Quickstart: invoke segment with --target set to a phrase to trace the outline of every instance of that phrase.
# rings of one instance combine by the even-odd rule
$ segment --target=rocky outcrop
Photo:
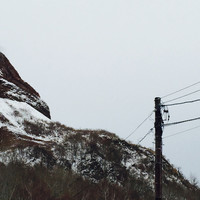
[[[48,105],[45,102],[41,100],[40,96],[29,84],[22,80],[20,76],[13,66],[11,64],[4,54],[0,53],[0,98],[4,98],[21,102],[24,102],[28,104],[40,112],[47,117],[50,118],[50,113]]]

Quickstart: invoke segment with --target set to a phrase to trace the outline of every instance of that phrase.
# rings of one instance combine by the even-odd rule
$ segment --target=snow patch
[[[44,142],[48,142],[52,141],[60,143],[63,141],[63,137],[60,137],[60,136],[56,130],[50,135],[46,135],[38,136],[27,133],[25,129],[24,122],[28,121],[29,122],[35,124],[39,123],[44,125],[44,128],[48,126],[48,124],[52,122],[51,120],[32,107],[28,104],[23,102],[13,101],[14,100],[2,99],[0,97],[0,114],[5,118],[7,122],[4,122],[0,121],[0,128],[3,127],[7,127],[9,131],[19,136],[26,136],[35,142],[40,144],[44,144]],[[23,140],[27,140],[29,139],[25,139]]]

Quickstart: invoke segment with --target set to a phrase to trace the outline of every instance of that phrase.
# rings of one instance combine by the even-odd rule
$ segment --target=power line
[[[144,134],[146,135],[138,142],[138,146],[150,133],[152,133],[154,128],[151,128],[147,133],[148,134]]]
[[[163,107],[164,106],[168,106],[166,107],[170,106],[174,106],[179,105],[192,103],[199,102],[200,100],[200,99],[196,99],[196,100],[187,101],[178,103],[170,104],[165,105],[165,104],[161,106]]]
[[[186,130],[175,133],[165,137],[162,138],[164,139],[169,138],[183,133],[190,131],[195,129],[200,128],[200,126],[197,126]]]
[[[182,91],[194,86],[200,83],[200,81],[197,82],[193,84],[178,90],[174,92],[170,93],[169,94],[162,97],[161,96],[162,99],[175,94]]]
[[[138,130],[147,120],[151,117],[154,112],[154,110],[147,116],[149,117],[147,117],[136,127],[132,133],[125,138],[125,140],[126,140]]]
[[[175,98],[165,102],[163,103],[166,103],[174,101],[188,96],[194,94],[198,92],[200,92],[200,89],[195,91],[182,96]]]
[[[177,122],[170,123],[166,124],[164,124],[164,127],[174,125],[176,125],[184,123],[193,121],[200,120],[200,117],[198,117],[196,118],[190,119]]]

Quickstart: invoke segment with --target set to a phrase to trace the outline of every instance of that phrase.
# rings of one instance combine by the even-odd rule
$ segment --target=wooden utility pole
[[[162,139],[163,127],[163,123],[161,111],[161,99],[160,97],[156,97],[155,100],[155,126],[154,124],[155,130],[155,200],[162,200]]]

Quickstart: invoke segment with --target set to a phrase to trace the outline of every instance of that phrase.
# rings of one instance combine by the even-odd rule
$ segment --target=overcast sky
[[[40,94],[50,107],[53,120],[58,121],[75,128],[104,129],[115,133],[122,138],[126,138],[149,114],[154,108],[154,97],[163,96],[200,80],[200,28],[199,24],[200,18],[200,1],[196,0],[102,0],[98,1],[86,0],[2,0],[0,16],[0,50],[6,55],[25,81],[31,84]],[[163,151],[166,156],[176,167],[180,167],[187,178],[192,174],[200,179],[199,167],[200,163],[200,128],[173,137],[164,139]],[[170,107],[171,122],[200,116],[200,102],[194,105],[186,105],[178,107]],[[153,126],[153,115],[140,129],[127,139],[136,144]],[[199,121],[164,129],[164,137],[200,125]],[[172,99],[199,89],[200,85],[196,86],[162,100],[164,101]],[[152,132],[141,144],[147,147],[153,148],[154,137]],[[177,102],[200,98],[200,92],[176,101]]]

